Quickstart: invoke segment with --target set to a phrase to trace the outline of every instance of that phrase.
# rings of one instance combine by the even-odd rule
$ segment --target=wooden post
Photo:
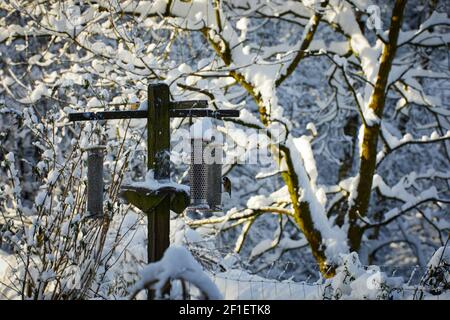
[[[169,108],[170,104],[169,87],[164,84],[152,84],[148,86],[148,119],[147,123],[148,145],[148,169],[154,170],[154,178],[157,180],[170,180],[170,125]],[[147,229],[148,233],[148,244],[147,248],[148,256],[148,263],[154,262],[160,260],[169,244],[170,206],[170,197],[166,196],[158,205],[147,213],[148,225]]]

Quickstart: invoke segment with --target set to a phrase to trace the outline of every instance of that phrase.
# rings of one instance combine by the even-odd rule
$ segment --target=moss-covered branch
[[[313,38],[323,14],[323,9],[325,9],[329,2],[328,0],[322,2],[319,9],[311,18],[309,24],[304,27],[310,29],[305,30],[305,34],[296,55],[286,69],[285,73],[281,74],[279,78],[275,82],[276,87],[280,86],[282,83],[284,81],[294,72],[301,60],[305,57],[306,51],[312,42]]]
[[[348,214],[350,225],[348,231],[349,244],[351,249],[357,251],[360,246],[363,232],[363,228],[359,224],[359,216],[366,216],[371,195],[372,184],[373,176],[375,172],[377,148],[378,139],[380,128],[380,122],[376,122],[370,126],[365,124],[361,149],[359,174],[359,181],[356,189],[357,193],[352,205],[350,206]],[[391,70],[393,60],[396,54],[398,37],[400,31],[404,10],[407,0],[396,0],[391,19],[388,42],[383,48],[380,65],[373,92],[368,107],[372,109],[376,116],[381,120],[385,104],[386,90],[389,74]]]

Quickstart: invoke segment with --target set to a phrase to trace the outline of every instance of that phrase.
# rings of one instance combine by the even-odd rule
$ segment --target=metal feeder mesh
[[[209,192],[207,194],[207,201],[211,209],[217,208],[221,206],[222,184],[222,146],[218,144],[211,145],[212,149],[211,154],[214,159],[214,163],[207,165],[208,177],[207,183]]]
[[[191,205],[202,205],[207,203],[208,185],[207,187],[208,177],[208,173],[207,166],[203,160],[203,151],[206,145],[206,143],[200,139],[191,139],[191,163],[189,172],[190,186],[190,191]]]

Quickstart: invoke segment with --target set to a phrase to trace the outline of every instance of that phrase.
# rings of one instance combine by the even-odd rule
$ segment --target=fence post
[[[148,119],[147,123],[148,145],[148,169],[153,169],[155,180],[169,180],[170,176],[170,129],[169,106],[170,102],[169,91],[169,87],[165,84],[150,84],[148,87]],[[160,260],[169,245],[170,204],[170,197],[168,196],[147,214],[148,224],[147,226],[148,236],[147,250],[149,263]]]

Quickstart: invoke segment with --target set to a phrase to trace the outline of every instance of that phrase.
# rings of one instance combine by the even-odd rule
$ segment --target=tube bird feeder
[[[103,175],[103,165],[104,155],[106,147],[103,145],[96,145],[83,149],[88,152],[87,161],[87,217],[94,218],[99,218],[103,217],[103,192],[104,188]]]
[[[213,141],[213,136],[217,138],[217,133],[214,129],[210,119],[204,119],[195,123],[191,128],[191,152],[189,172],[190,192],[190,205],[187,209],[187,214],[192,218],[207,217],[211,215],[213,211],[221,211],[222,175],[222,144],[218,141]]]
[[[223,148],[221,143],[217,143],[212,142],[208,146],[213,160],[212,163],[207,164],[207,183],[208,189],[207,198],[207,202],[209,206],[212,211],[221,210],[222,183],[222,172],[223,156],[222,152]]]

